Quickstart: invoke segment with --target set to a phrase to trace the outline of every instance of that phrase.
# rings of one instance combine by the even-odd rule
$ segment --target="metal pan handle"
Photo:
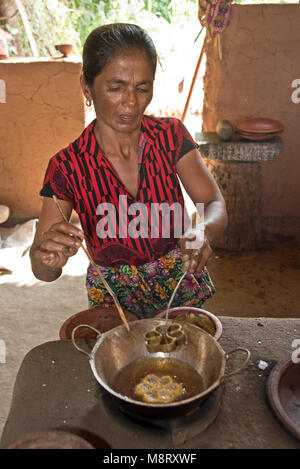
[[[226,352],[225,357],[226,355],[226,360],[228,360],[230,355],[236,352],[241,351],[246,353],[247,355],[247,356],[242,364],[236,369],[232,371],[227,374],[225,374],[224,379],[229,377],[239,372],[246,367],[249,362],[250,358],[251,355],[249,350],[246,348],[238,347],[240,348],[236,348],[228,352]]]
[[[84,327],[88,328],[92,330],[97,333],[97,338],[101,336],[101,332],[93,327],[89,325],[85,324],[82,324],[77,326],[72,330],[71,335],[71,339],[74,346],[77,350],[86,355],[90,358],[90,354],[86,351],[78,346],[76,343],[75,338],[75,334],[78,329]]]

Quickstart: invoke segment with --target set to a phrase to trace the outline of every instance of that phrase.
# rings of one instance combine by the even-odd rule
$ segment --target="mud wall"
[[[81,68],[81,61],[74,59],[29,59],[23,59],[0,61],[0,199],[0,203],[9,206],[11,219],[23,219],[37,217],[40,211],[41,201],[39,193],[49,159],[54,153],[77,137],[84,127],[84,103],[80,88],[79,79]]]
[[[203,112],[203,131],[215,131],[217,120],[222,119],[229,119],[233,124],[244,118],[261,117],[269,117],[280,121],[286,126],[282,138],[285,146],[277,162],[263,162],[262,173],[262,215],[272,223],[281,220],[281,224],[291,224],[300,217],[300,134],[299,130],[300,118],[300,71],[299,67],[300,47],[299,37],[300,25],[300,5],[296,4],[275,5],[234,5],[230,25],[222,34],[222,61],[218,56],[218,50],[210,43],[207,48],[207,66],[204,81],[205,98]]]

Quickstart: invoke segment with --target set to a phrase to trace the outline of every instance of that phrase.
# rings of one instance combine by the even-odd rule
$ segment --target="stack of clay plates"
[[[239,123],[236,127],[236,132],[243,138],[250,140],[267,140],[279,134],[284,130],[284,126],[278,121],[267,118],[254,118],[252,119],[246,120]]]

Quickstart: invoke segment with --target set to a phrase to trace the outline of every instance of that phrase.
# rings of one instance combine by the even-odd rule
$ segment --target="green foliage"
[[[69,9],[65,2],[58,0],[23,0],[24,5],[32,31],[40,56],[52,56],[59,55],[54,46],[59,43],[72,43],[77,51],[81,46],[80,37],[73,25],[80,13]],[[31,56],[32,54],[24,28],[23,23],[19,17],[19,29],[21,36],[25,55]]]
[[[74,55],[81,55],[83,43],[89,33],[96,27],[103,24],[118,22],[129,22],[138,24],[151,33],[158,33],[162,30],[166,33],[167,28],[184,27],[190,28],[191,22],[197,23],[197,6],[198,0],[23,0],[34,37],[36,41],[40,56],[59,56],[54,46],[59,43],[72,43]],[[23,47],[26,55],[32,55],[21,19],[18,27],[22,38]],[[170,41],[170,50],[174,48],[174,44]]]
[[[135,22],[137,19],[139,14],[144,8],[144,0],[131,0],[127,1],[121,0],[104,0],[100,1],[90,0],[65,0],[65,1],[69,8],[75,10],[78,14],[76,22],[74,24],[74,28],[79,32],[81,43],[82,44],[87,36],[94,28],[103,24],[118,22]]]
[[[159,49],[165,54],[173,51],[181,45],[176,33],[174,36],[174,30],[184,31],[185,39],[191,40],[191,45],[200,29],[197,17],[198,5],[198,0],[22,0],[24,4],[40,56],[59,56],[54,46],[59,43],[72,43],[74,55],[81,55],[83,43],[88,34],[97,26],[108,23],[121,22],[128,22],[137,23],[149,32],[153,39],[157,37],[158,42],[154,41]],[[28,57],[32,54],[20,16],[18,29],[10,32],[14,35],[18,34],[21,38],[24,51]],[[235,3],[273,3],[298,2],[298,0],[234,0]],[[17,55],[16,44],[12,40],[9,45],[9,55]]]
[[[168,21],[170,23],[171,23],[172,17],[172,0],[153,0],[152,3],[152,10],[148,10],[148,11],[152,11],[154,13],[159,17],[161,17]]]

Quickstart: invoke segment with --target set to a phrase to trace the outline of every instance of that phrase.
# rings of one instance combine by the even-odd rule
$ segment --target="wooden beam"
[[[188,108],[191,97],[196,80],[199,70],[202,59],[204,54],[206,42],[206,37],[205,37],[202,48],[200,54],[195,70],[194,75],[192,81],[187,99],[184,110],[181,117],[182,122],[184,122]]]

